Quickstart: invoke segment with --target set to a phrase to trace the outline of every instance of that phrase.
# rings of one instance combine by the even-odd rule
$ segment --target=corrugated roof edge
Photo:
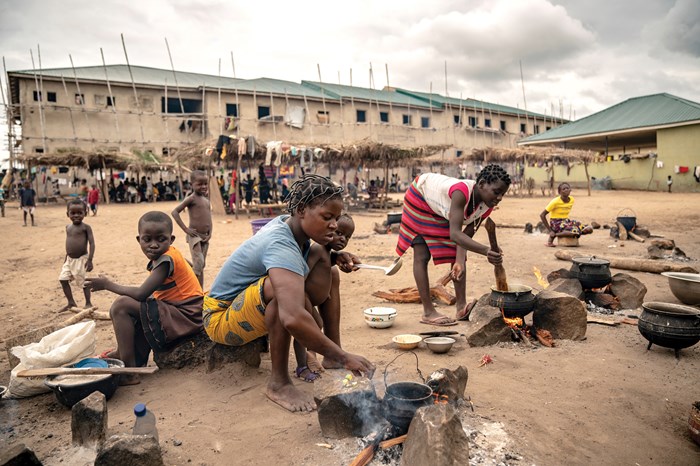
[[[396,101],[389,99],[380,99],[375,96],[388,92],[396,92],[383,89],[375,89],[331,83],[321,83],[303,80],[301,85],[307,85],[315,89],[322,89],[326,92],[332,93],[340,98],[352,98],[352,97],[344,96],[325,87],[328,86],[335,88],[349,88],[360,91],[373,93],[375,97],[368,97],[367,100],[375,101],[389,104],[400,105],[410,105],[405,102]],[[429,108],[431,106],[429,102],[417,98],[412,95],[406,94],[400,94],[405,98],[407,97],[428,104],[420,107]],[[443,110],[443,105],[438,102],[433,102],[432,105],[433,109],[438,110]],[[363,100],[361,97],[353,97],[357,100]]]
[[[401,88],[395,88],[396,92],[411,96],[417,99],[434,104],[439,101],[442,106],[448,101],[454,101],[457,105],[461,100],[463,107],[491,109],[503,113],[512,113],[516,115],[524,115],[541,118],[546,118],[562,122],[567,120],[516,108],[504,105],[491,103],[474,99],[459,99],[451,97],[447,97],[434,93],[433,94],[409,90]],[[440,100],[431,100],[431,96],[435,96],[434,98]],[[479,105],[474,105],[475,101]]]
[[[39,70],[14,70],[8,71],[8,74],[14,73],[27,74],[34,74],[40,72],[47,72],[67,70],[72,72],[73,68],[65,67],[58,67],[56,68],[46,68]],[[130,67],[133,69],[139,68],[137,69],[151,70],[159,72],[165,72],[172,73],[172,70],[140,65],[114,64],[111,64],[107,65],[107,68],[114,67]],[[244,81],[244,79],[225,76],[218,76],[205,73],[200,73],[185,71],[175,70],[176,73],[197,76],[201,76],[219,79],[227,79],[235,81]],[[100,69],[105,68],[101,65],[94,65],[92,66],[76,66],[74,70],[88,69],[92,69],[96,68]]]
[[[519,141],[518,144],[525,144],[529,142],[544,142],[552,140],[556,140],[568,137],[576,137],[596,134],[601,131],[594,131],[581,133],[567,134],[567,132],[570,128],[588,120],[598,117],[602,114],[635,100],[646,99],[658,96],[664,96],[700,110],[700,103],[692,101],[667,93],[657,93],[641,96],[632,97],[580,119],[573,121],[540,134],[527,137]],[[627,128],[611,128],[610,131],[618,131],[658,126],[659,125],[647,125]],[[679,123],[692,120],[678,120]],[[671,124],[674,122],[669,122],[665,124]],[[565,133],[562,135],[558,134]]]

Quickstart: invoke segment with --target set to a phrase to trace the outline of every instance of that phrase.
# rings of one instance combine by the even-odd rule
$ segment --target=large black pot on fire
[[[610,262],[604,259],[601,259],[594,257],[577,257],[572,259],[573,263],[570,270],[573,277],[579,280],[583,288],[588,290],[596,288],[603,288],[611,282],[611,273],[609,268]]]
[[[423,383],[409,382],[402,382],[387,384],[387,369],[396,359],[407,353],[403,353],[396,357],[385,367],[384,374],[384,381],[386,388],[385,395],[382,402],[383,406],[384,416],[394,427],[397,435],[402,435],[406,433],[417,410],[421,407],[430,405],[434,403],[433,393],[432,388],[425,384],[425,380],[418,366],[418,355],[412,351],[406,352],[413,354],[416,360],[416,369],[419,376]]]
[[[695,345],[700,339],[700,311],[692,307],[674,304],[657,302],[647,302],[642,304],[643,310],[638,321],[638,328],[640,332],[649,342],[647,349],[651,348],[652,344],[674,349],[677,359],[679,355],[679,350]]]
[[[492,286],[489,301],[490,305],[501,309],[505,317],[509,318],[524,317],[533,311],[535,303],[535,297],[532,292],[532,288],[525,285],[510,285],[508,291],[497,290],[496,286]]]

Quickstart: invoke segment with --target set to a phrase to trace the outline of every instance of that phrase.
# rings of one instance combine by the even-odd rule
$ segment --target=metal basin
[[[661,274],[668,278],[669,286],[675,297],[685,304],[692,305],[696,305],[700,304],[700,274],[693,273],[671,272],[664,272]]]

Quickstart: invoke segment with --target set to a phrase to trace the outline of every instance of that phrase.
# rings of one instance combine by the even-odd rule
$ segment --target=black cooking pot
[[[54,376],[48,376],[43,383],[53,391],[58,401],[65,406],[70,408],[77,403],[94,392],[98,391],[104,394],[106,399],[109,400],[118,388],[119,376],[115,375],[106,374],[102,375],[78,375],[88,380],[83,383],[70,383],[61,381],[62,378],[69,377],[64,375]],[[120,359],[104,358],[110,367],[124,367],[124,364]]]
[[[642,304],[643,310],[638,320],[638,328],[640,332],[649,342],[648,349],[654,344],[665,347],[674,349],[678,358],[678,350],[695,345],[700,339],[700,311],[692,307],[675,304],[655,302],[648,302]]]
[[[603,288],[611,282],[611,273],[609,268],[610,262],[604,259],[599,259],[595,257],[577,257],[572,259],[573,263],[570,270],[573,277],[578,279],[584,289]]]
[[[394,383],[388,386],[386,382],[387,370],[390,364],[394,362],[397,358],[405,354],[409,353],[413,354],[416,359],[416,369],[421,379],[426,382],[418,366],[418,355],[412,351],[408,351],[399,355],[395,358],[385,367],[384,374],[384,381],[386,388],[385,395],[382,402],[383,406],[384,416],[396,429],[398,435],[402,435],[406,433],[417,410],[421,407],[430,405],[434,403],[433,391],[426,383],[406,382]]]
[[[489,299],[490,305],[498,308],[502,310],[505,317],[512,318],[519,317],[521,318],[529,314],[534,309],[535,301],[535,297],[532,292],[532,288],[525,285],[510,285],[508,291],[503,291],[497,290],[495,286],[491,287],[491,293]]]

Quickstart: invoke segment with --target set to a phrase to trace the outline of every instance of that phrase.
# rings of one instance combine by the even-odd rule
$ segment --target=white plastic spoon
[[[389,276],[395,274],[401,268],[402,264],[402,258],[400,257],[393,262],[391,266],[385,267],[375,265],[361,264],[354,264],[359,268],[379,270],[384,271],[385,275]]]

